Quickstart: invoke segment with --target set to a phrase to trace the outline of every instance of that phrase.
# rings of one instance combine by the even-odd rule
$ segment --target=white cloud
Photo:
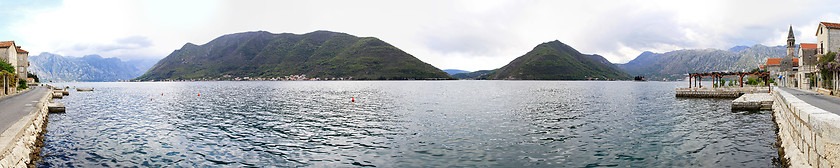
[[[543,42],[559,40],[587,54],[599,54],[614,62],[628,62],[643,51],[665,52],[678,49],[705,48],[726,49],[735,45],[783,45],[788,25],[793,25],[799,42],[814,42],[813,31],[819,21],[840,22],[839,14],[830,12],[840,7],[831,2],[820,0],[792,2],[779,0],[766,1],[762,0],[735,1],[719,0],[685,1],[660,0],[646,1],[503,1],[468,0],[458,1],[398,1],[376,0],[350,1],[225,1],[221,0],[199,1],[136,0],[122,1],[93,0],[68,0],[38,9],[28,5],[18,5],[16,12],[25,13],[12,22],[14,26],[0,27],[0,36],[20,38],[15,40],[32,52],[53,52],[65,55],[78,56],[93,54],[126,59],[147,58],[162,58],[186,43],[203,44],[221,35],[246,31],[264,30],[276,33],[306,33],[318,30],[338,31],[360,36],[378,37],[441,69],[452,68],[474,70],[499,68]]]

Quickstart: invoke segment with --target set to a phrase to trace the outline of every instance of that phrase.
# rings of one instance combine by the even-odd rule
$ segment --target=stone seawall
[[[48,112],[47,105],[49,102],[52,94],[45,94],[38,102],[30,113],[22,119],[17,121],[0,135],[0,167],[28,167],[32,162],[33,157],[38,156],[39,149],[38,145],[42,139],[43,133],[45,131]]]
[[[783,162],[786,162],[791,167],[840,167],[840,117],[836,114],[820,109],[804,102],[793,95],[780,89],[773,89],[774,103],[773,113],[775,121],[779,129],[778,134],[780,142],[780,152]]]

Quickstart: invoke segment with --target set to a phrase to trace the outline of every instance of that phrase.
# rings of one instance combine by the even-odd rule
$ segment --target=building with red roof
[[[817,54],[824,54],[830,51],[836,51],[840,50],[840,24],[836,23],[824,22],[820,22],[818,26],[818,30],[816,31],[817,41]]]
[[[29,66],[28,57],[29,52],[23,49],[19,46],[13,41],[0,41],[0,60],[10,64],[14,67],[20,79],[27,79],[27,70]]]

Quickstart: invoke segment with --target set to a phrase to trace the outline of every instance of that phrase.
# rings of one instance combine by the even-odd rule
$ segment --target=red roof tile
[[[18,54],[19,53],[30,53],[28,51],[24,50],[19,47],[16,48]]]
[[[14,43],[14,41],[0,41],[0,48],[9,47],[13,45]]]
[[[768,58],[766,64],[764,65],[779,65],[782,58]]]
[[[824,25],[829,28],[840,28],[840,24],[836,23],[822,22],[819,23],[823,25]]]
[[[800,48],[805,49],[817,49],[817,46],[819,46],[815,43],[800,43]]]

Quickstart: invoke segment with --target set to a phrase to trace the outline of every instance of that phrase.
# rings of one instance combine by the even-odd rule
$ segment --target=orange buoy
[[[153,99],[150,99],[150,101],[153,101]]]
[[[163,96],[164,94],[165,93],[160,94]]]
[[[197,95],[200,96],[200,93]]]
[[[355,101],[354,97],[351,97],[351,102],[355,102]]]

